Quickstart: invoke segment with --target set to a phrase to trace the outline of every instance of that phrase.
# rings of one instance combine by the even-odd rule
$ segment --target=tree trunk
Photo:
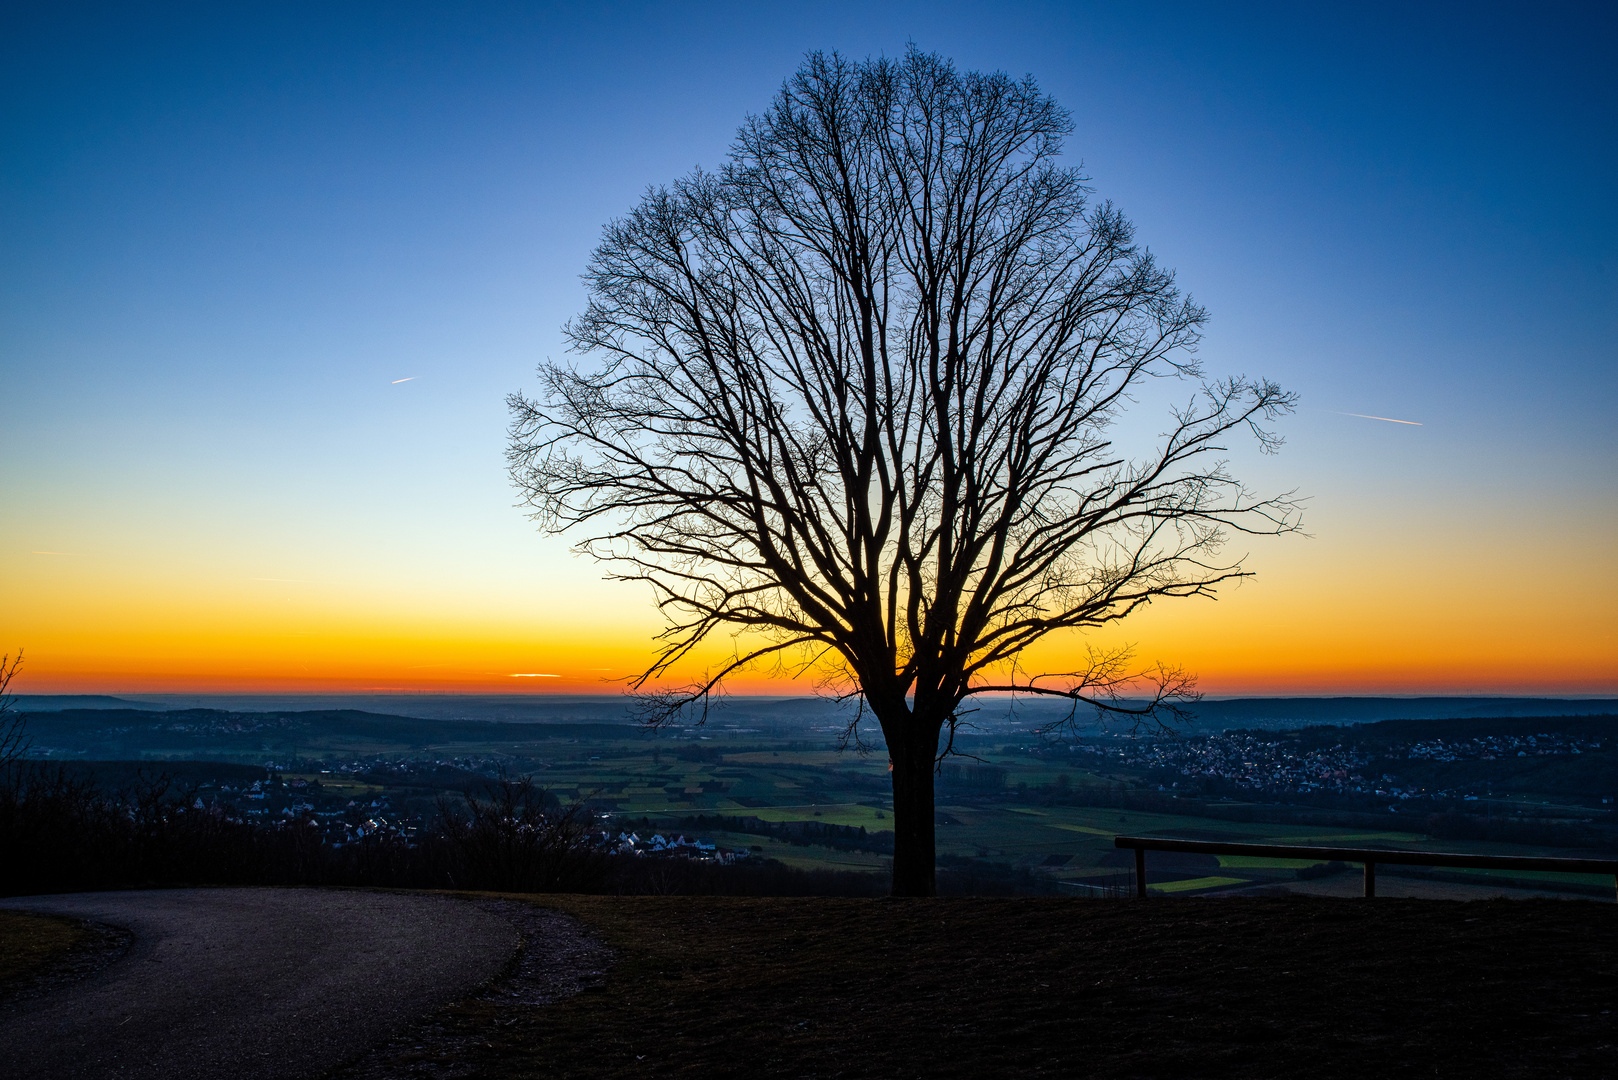
[[[925,737],[889,742],[892,771],[894,826],[894,853],[891,891],[893,896],[931,896],[936,894],[934,784],[937,734],[935,729],[931,739]]]

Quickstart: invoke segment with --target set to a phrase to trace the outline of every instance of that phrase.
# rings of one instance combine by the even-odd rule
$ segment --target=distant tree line
[[[93,776],[61,767],[14,766],[0,785],[0,893],[9,894],[194,884],[331,885],[496,889],[514,891],[573,891],[591,888],[605,879],[604,857],[590,846],[582,805],[563,807],[525,778],[492,781],[476,796],[440,800],[438,820],[414,840],[383,832],[343,845],[326,844],[309,817],[262,823],[247,821],[223,807],[200,807],[194,790],[176,785],[168,774],[148,773],[114,791],[101,787]]]
[[[801,845],[815,844],[845,850],[859,850],[891,854],[893,850],[893,834],[891,830],[868,831],[866,827],[809,821],[767,821],[754,816],[695,815],[680,818],[678,823],[681,828],[722,831],[770,837]]]
[[[472,794],[439,798],[437,819],[412,838],[381,832],[339,845],[325,843],[308,817],[261,823],[245,820],[220,807],[198,807],[194,789],[178,785],[168,773],[142,773],[114,791],[98,784],[93,775],[38,763],[14,762],[0,774],[0,896],[109,889],[214,885],[349,886],[611,894],[808,895],[882,895],[889,889],[884,874],[795,868],[758,857],[729,865],[676,858],[648,858],[610,853],[601,843],[586,802],[562,803],[527,777],[497,777]],[[1025,871],[962,858],[940,866],[940,889],[946,893],[1008,894],[1049,890]],[[802,822],[818,844],[852,839],[846,826]]]

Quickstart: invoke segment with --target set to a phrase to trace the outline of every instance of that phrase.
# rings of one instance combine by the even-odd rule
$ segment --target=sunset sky
[[[1263,491],[1299,489],[1309,534],[1239,544],[1258,576],[1219,600],[1164,603],[1107,638],[1198,672],[1208,693],[1618,693],[1618,10],[1610,5],[857,4],[7,5],[0,21],[0,651],[27,650],[21,692],[458,690],[602,692],[647,660],[658,621],[644,589],[601,581],[601,569],[525,522],[504,473],[505,394],[533,387],[535,364],[564,354],[558,327],[584,303],[579,276],[602,226],[650,186],[720,161],[743,115],[760,110],[808,49],[899,55],[909,41],[970,68],[1033,74],[1075,117],[1068,152],[1212,316],[1201,354],[1210,372],[1270,376],[1302,395],[1278,457],[1236,452],[1232,468]],[[1083,640],[1049,641],[1034,660],[1059,665]],[[806,693],[756,679],[741,690]]]

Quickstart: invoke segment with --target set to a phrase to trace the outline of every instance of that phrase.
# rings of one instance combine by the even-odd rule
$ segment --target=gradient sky
[[[898,54],[911,42],[973,68],[1032,74],[1075,115],[1069,152],[1213,316],[1202,352],[1210,371],[1269,375],[1303,395],[1280,457],[1236,454],[1236,471],[1262,488],[1309,495],[1308,537],[1246,543],[1257,577],[1218,601],[1161,604],[1110,638],[1199,672],[1210,693],[1618,693],[1618,10],[1609,5],[928,4],[265,5],[6,5],[0,33],[0,651],[27,649],[24,692],[401,689],[594,690],[645,661],[658,622],[642,589],[600,581],[600,569],[524,522],[503,473],[504,394],[531,385],[535,363],[562,354],[558,326],[583,303],[578,277],[602,225],[651,185],[720,161],[743,114],[761,109],[808,49]],[[1034,661],[1056,665],[1082,641],[1050,641]]]

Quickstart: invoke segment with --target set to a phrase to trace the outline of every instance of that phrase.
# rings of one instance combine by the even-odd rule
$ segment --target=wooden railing
[[[1618,859],[1583,859],[1480,855],[1385,849],[1215,842],[1146,837],[1116,836],[1115,847],[1135,849],[1136,896],[1147,897],[1146,872],[1146,851],[1157,851],[1237,855],[1304,860],[1333,860],[1349,863],[1361,863],[1364,867],[1364,897],[1374,898],[1376,894],[1376,868],[1379,864],[1428,866],[1612,875],[1618,892]]]

